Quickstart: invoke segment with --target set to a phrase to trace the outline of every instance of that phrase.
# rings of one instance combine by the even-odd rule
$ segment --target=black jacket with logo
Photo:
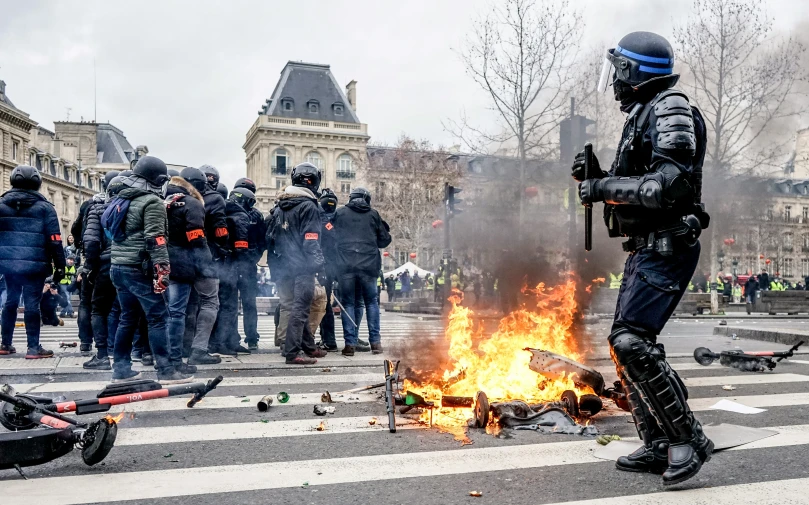
[[[214,266],[205,231],[205,210],[203,196],[183,178],[175,176],[170,181],[167,187],[166,196],[169,236],[168,245],[171,267],[170,279],[177,282],[188,283],[193,283],[196,278],[216,278],[217,274]]]
[[[320,245],[320,235],[321,229],[320,208],[312,192],[305,188],[289,186],[279,198],[279,202],[268,218],[267,236],[268,258],[273,278],[277,280],[304,275],[313,275],[323,271],[325,262]]]
[[[379,249],[388,246],[392,240],[387,225],[376,210],[372,209],[370,205],[360,198],[354,198],[347,205],[337,210],[331,222],[334,227],[336,243],[335,252],[336,266],[340,274],[351,273],[360,273],[376,277],[381,268],[381,260]]]

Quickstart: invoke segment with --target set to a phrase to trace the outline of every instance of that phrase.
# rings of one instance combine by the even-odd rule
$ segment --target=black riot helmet
[[[121,172],[115,170],[111,170],[105,174],[103,181],[103,189],[105,190],[108,188],[109,184],[113,179],[121,174]]]
[[[11,186],[18,189],[39,190],[42,180],[40,173],[36,168],[25,165],[19,165],[12,170],[10,177]]]
[[[197,190],[201,193],[204,192],[207,186],[207,180],[205,175],[198,168],[192,167],[186,167],[180,172],[180,176]]]
[[[237,180],[234,185],[234,190],[238,188],[245,188],[249,190],[254,193],[256,193],[257,189],[255,184],[253,180],[245,177]]]
[[[169,169],[167,170],[169,178],[170,177],[174,177],[182,175],[181,174],[181,172],[175,169]]]
[[[291,177],[293,186],[304,187],[309,189],[314,193],[316,193],[320,184],[320,171],[311,163],[305,162],[298,165],[293,168]]]
[[[228,198],[228,188],[223,183],[219,182],[216,187],[215,189],[226,201]]]
[[[657,34],[649,32],[632,32],[621,39],[616,47],[607,50],[606,59],[603,65],[598,86],[599,92],[604,92],[610,81],[611,75],[616,99],[624,102],[627,96],[640,91],[651,88],[658,90],[666,89],[674,86],[679,78],[678,74],[673,73],[674,59],[674,52],[669,42],[663,37]]]
[[[124,170],[119,174],[120,176],[125,178],[130,176],[133,175],[133,171],[131,170]]]
[[[350,200],[357,198],[363,199],[366,203],[371,204],[371,193],[365,188],[361,187],[357,187],[352,190],[349,196]]]
[[[320,206],[326,213],[330,214],[335,212],[337,207],[338,201],[337,197],[334,192],[330,189],[327,188],[322,191],[322,195],[319,200]]]
[[[169,179],[167,166],[163,161],[158,158],[151,156],[146,156],[139,159],[133,170],[133,174],[141,177],[145,179],[151,184],[158,187],[163,186]]]
[[[214,167],[210,165],[205,164],[199,168],[205,175],[207,179],[208,184],[211,189],[216,190],[220,179],[220,175],[218,170]]]
[[[237,203],[243,208],[248,211],[253,208],[256,201],[255,195],[251,190],[241,187],[243,188],[236,188],[230,193],[229,200]]]
[[[107,183],[106,190],[107,194],[111,197],[116,196],[125,186],[123,183],[125,177],[119,175],[119,176],[114,177]]]

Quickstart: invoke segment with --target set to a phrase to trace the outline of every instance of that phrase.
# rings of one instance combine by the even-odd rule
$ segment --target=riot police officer
[[[634,32],[625,36],[615,48],[608,50],[598,87],[603,92],[611,81],[615,98],[627,115],[618,152],[609,172],[602,171],[595,159],[591,179],[584,180],[584,153],[578,155],[573,167],[573,177],[580,182],[581,203],[604,202],[604,219],[611,237],[628,237],[622,246],[629,253],[620,287],[616,314],[609,340],[612,356],[629,400],[635,425],[645,446],[616,462],[618,470],[661,473],[664,485],[678,484],[694,476],[711,456],[713,444],[706,436],[687,403],[687,391],[681,379],[666,361],[663,346],[657,343],[657,337],[681,298],[696,268],[700,252],[698,237],[710,221],[701,202],[702,166],[705,154],[706,130],[704,119],[684,93],[673,88],[680,76],[673,73],[674,53],[668,41],[659,35],[646,32]]]
[[[256,298],[258,294],[257,271],[257,264],[266,248],[265,243],[266,228],[262,212],[253,206],[247,211],[249,219],[248,235],[249,249],[243,269],[239,274],[238,287],[242,305],[245,340],[248,350],[254,351],[258,349],[258,341],[260,337],[257,328],[257,315]],[[256,194],[256,185],[250,178],[239,178],[234,185],[234,191],[241,188],[248,189],[252,194]]]

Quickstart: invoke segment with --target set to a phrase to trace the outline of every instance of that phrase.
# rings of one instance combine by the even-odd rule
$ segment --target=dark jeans
[[[57,314],[57,310],[60,297],[52,294],[49,292],[44,292],[40,304],[41,321],[42,325],[57,326],[59,325],[60,320]]]
[[[239,264],[238,289],[241,299],[243,314],[243,324],[246,343],[257,343],[260,337],[257,330],[257,317],[256,298],[258,294],[258,286],[256,278],[256,265],[251,263]]]
[[[220,275],[218,298],[219,298],[219,309],[214,332],[209,347],[213,350],[235,350],[240,344],[240,336],[238,330],[238,269],[235,263],[227,262],[222,267]]]
[[[193,348],[207,353],[210,336],[217,316],[219,304],[218,295],[218,278],[199,278],[193,283],[171,282],[168,290],[169,316],[168,331],[170,346],[171,361],[175,363],[181,361],[182,353],[184,348],[189,351]],[[186,325],[188,301],[192,292],[196,292],[199,300],[199,311],[195,318],[196,326],[193,332],[186,332]],[[192,338],[190,342],[186,342],[186,336],[190,333]]]
[[[345,311],[341,312],[343,331],[346,345],[353,346],[357,344],[359,329],[348,318],[346,313],[355,314],[355,306],[361,303],[359,297],[364,302],[367,313],[367,321],[369,333],[369,343],[381,343],[380,328],[380,316],[379,303],[376,286],[376,276],[359,273],[350,273],[341,275],[340,282],[341,292],[343,297],[342,301]],[[360,324],[359,320],[355,319],[356,325]]]
[[[289,321],[287,327],[284,353],[289,358],[293,358],[302,351],[310,354],[316,351],[316,347],[313,334],[310,332],[308,322],[311,306],[314,296],[314,289],[315,283],[313,275],[303,275],[281,279],[278,285],[282,300],[292,300],[289,304]]]
[[[330,277],[326,282],[326,312],[320,324],[320,331],[321,339],[325,345],[332,347],[336,347],[335,323],[334,312],[332,306],[332,299],[333,283]]]
[[[27,348],[35,348],[39,347],[40,327],[40,304],[43,293],[44,282],[45,276],[30,277],[7,274],[5,278],[7,293],[6,301],[2,309],[2,316],[0,316],[0,322],[3,345],[11,345],[17,317],[17,312],[21,295],[24,299],[24,320],[27,337]]]
[[[85,344],[92,344],[94,337],[94,331],[92,325],[92,303],[95,278],[92,283],[87,277],[87,274],[83,274],[79,289],[80,301],[78,309],[78,317],[77,319],[80,341]]]
[[[59,307],[62,307],[61,316],[72,316],[74,311],[73,310],[71,302],[71,293],[68,293],[67,288],[68,284],[61,284],[61,282],[58,286],[58,291],[61,298]]]
[[[110,321],[110,316],[117,297],[117,292],[113,284],[108,271],[100,273],[96,276],[91,299],[91,321],[92,331],[98,356],[102,358],[107,357],[114,346],[115,331],[118,326],[116,321],[111,328]],[[81,308],[79,316],[81,322]]]
[[[664,256],[653,250],[642,249],[630,255],[626,261],[620,288],[612,331],[627,329],[653,341],[661,331],[672,314],[687,288],[689,281],[693,276],[700,254],[700,246],[698,242],[694,247],[679,246],[671,256]]]
[[[168,342],[166,332],[168,313],[166,301],[163,295],[154,293],[152,279],[144,275],[139,267],[116,265],[111,266],[111,279],[117,291],[121,310],[120,323],[115,337],[113,373],[113,377],[131,370],[131,354],[134,334],[137,327],[141,313],[145,314],[148,327],[148,339],[153,355],[159,374],[172,374],[174,369],[169,359]]]

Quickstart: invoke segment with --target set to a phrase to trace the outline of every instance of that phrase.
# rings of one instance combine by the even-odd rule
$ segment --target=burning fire
[[[469,308],[461,306],[462,293],[455,291],[450,299],[452,308],[445,334],[449,347],[446,359],[440,370],[427,375],[417,371],[404,381],[404,390],[420,394],[437,405],[433,415],[433,424],[452,433],[460,440],[465,440],[464,428],[472,412],[468,409],[439,408],[442,395],[474,397],[478,391],[484,391],[491,402],[515,400],[523,400],[529,403],[557,401],[565,390],[574,390],[578,396],[592,392],[589,388],[579,389],[574,382],[575,377],[547,378],[529,369],[530,353],[524,349],[533,348],[546,350],[580,361],[583,357],[583,351],[573,335],[572,329],[577,311],[575,282],[571,280],[552,288],[540,283],[535,289],[523,289],[524,294],[534,295],[532,306],[526,305],[502,318],[496,331],[490,335],[484,335],[483,327],[473,320],[474,312]],[[430,412],[426,411],[421,414],[424,422],[429,422]]]
[[[117,424],[124,418],[125,412],[123,411],[114,417],[109,415],[109,414],[105,416],[105,419],[110,422],[114,424]]]

